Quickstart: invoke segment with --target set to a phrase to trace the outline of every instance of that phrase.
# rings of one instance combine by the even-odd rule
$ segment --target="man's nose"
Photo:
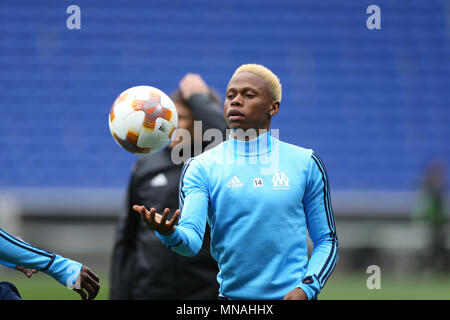
[[[241,106],[243,105],[242,98],[240,95],[236,95],[233,99],[230,104],[233,106]]]

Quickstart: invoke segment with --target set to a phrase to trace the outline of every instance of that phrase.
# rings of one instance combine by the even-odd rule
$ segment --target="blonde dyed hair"
[[[282,94],[282,87],[279,79],[271,70],[264,66],[259,64],[244,64],[237,68],[233,74],[232,78],[238,74],[244,72],[248,72],[259,76],[263,78],[268,83],[272,93],[273,99],[277,101],[281,102]]]

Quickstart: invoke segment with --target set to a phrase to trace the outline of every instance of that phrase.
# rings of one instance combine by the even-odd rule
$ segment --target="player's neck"
[[[231,129],[230,136],[232,138],[236,140],[243,141],[248,141],[256,139],[260,136],[270,131],[270,127],[266,128],[262,128],[256,129],[252,128],[244,130],[244,129],[239,128]]]
[[[256,136],[256,138],[245,140],[247,139],[235,139],[233,135],[230,134],[230,138],[228,146],[230,152],[241,156],[256,156],[265,154],[271,152],[271,132],[266,130],[263,131],[261,130],[259,135]]]

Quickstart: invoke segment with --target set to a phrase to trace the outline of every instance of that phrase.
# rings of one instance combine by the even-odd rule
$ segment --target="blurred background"
[[[99,299],[108,299],[109,266],[118,213],[122,210],[131,167],[137,157],[119,148],[112,138],[108,126],[109,109],[116,97],[127,88],[137,85],[152,85],[170,94],[186,72],[198,73],[223,96],[227,83],[235,68],[244,63],[259,63],[271,68],[280,78],[284,89],[280,113],[272,121],[284,141],[316,150],[327,167],[340,247],[340,260],[320,298],[325,299],[450,299],[449,175],[450,159],[450,1],[279,0],[169,1],[23,1],[1,0],[0,8],[0,226],[34,244],[85,263],[102,276]],[[19,272],[0,267],[0,279],[14,282],[26,299],[79,299],[76,295],[41,273],[28,280]],[[81,29],[68,29],[66,23],[71,14],[65,12],[71,4],[81,8]],[[366,24],[371,14],[365,11],[374,4],[380,7],[381,29],[369,30]],[[366,271],[370,265],[380,266],[381,289],[368,289],[366,285],[371,274]]]

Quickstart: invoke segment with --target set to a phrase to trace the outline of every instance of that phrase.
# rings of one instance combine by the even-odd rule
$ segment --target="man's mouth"
[[[244,115],[240,111],[236,110],[230,110],[227,115],[227,118],[232,121],[233,120],[237,120],[241,119]]]

